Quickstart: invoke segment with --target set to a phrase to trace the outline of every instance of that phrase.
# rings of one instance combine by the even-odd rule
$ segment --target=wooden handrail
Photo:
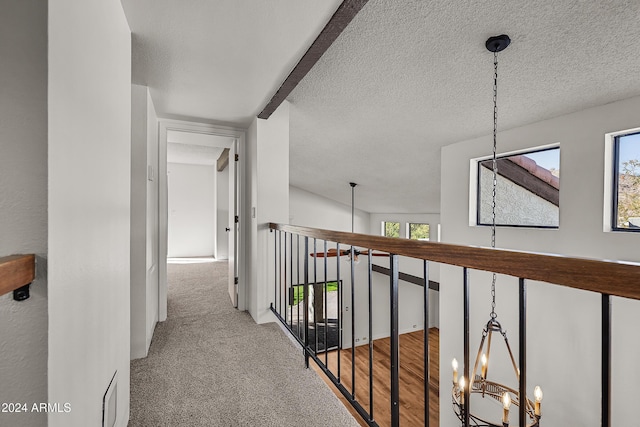
[[[13,291],[21,287],[32,283],[35,278],[35,255],[30,254],[28,255],[13,255],[0,258],[0,296]]]
[[[554,254],[548,254],[421,241],[343,232],[305,227],[270,223],[270,229],[293,233],[314,238],[377,250],[399,255],[479,270],[489,271],[521,278],[540,281],[563,286],[633,299],[640,299],[640,263],[600,260],[570,257]]]

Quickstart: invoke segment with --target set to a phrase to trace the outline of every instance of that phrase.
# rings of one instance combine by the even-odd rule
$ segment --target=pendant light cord
[[[355,189],[356,183],[350,183],[351,189],[351,217],[351,233],[354,233],[354,228],[355,208]]]
[[[497,119],[498,115],[497,100],[498,78],[498,65],[497,52],[494,52],[494,74],[493,97],[493,147],[492,168],[493,172],[492,195],[492,214],[491,237],[491,247],[496,248],[496,200],[497,178]],[[498,316],[495,312],[496,300],[495,283],[496,285],[496,273],[493,273],[492,277],[491,292],[492,299],[491,312],[491,318],[494,319]]]

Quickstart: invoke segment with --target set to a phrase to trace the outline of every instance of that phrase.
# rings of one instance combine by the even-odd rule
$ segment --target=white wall
[[[48,81],[49,183],[48,223],[49,263],[49,313],[48,402],[70,403],[71,413],[48,413],[48,426],[96,426],[102,423],[102,398],[113,375],[117,370],[117,426],[127,425],[129,406],[130,320],[130,220],[131,98],[131,35],[120,1],[110,0],[61,0],[49,3],[49,77]]]
[[[246,209],[244,217],[249,219],[250,224],[246,233],[247,251],[247,298],[249,311],[256,322],[261,323],[275,320],[269,309],[269,298],[273,274],[273,262],[272,239],[268,227],[269,222],[287,223],[289,218],[289,102],[285,102],[266,120],[255,118],[247,131]]]
[[[218,259],[228,259],[229,255],[228,250],[228,246],[229,233],[225,231],[227,227],[230,227],[229,220],[229,167],[227,167],[222,171],[216,173],[216,183],[217,189],[216,193],[217,221],[216,236],[217,234],[216,257]]]
[[[147,178],[146,183],[147,187],[146,230],[147,228],[146,245],[146,339],[145,344],[147,351],[150,345],[155,327],[159,319],[159,190],[159,181],[158,177],[159,167],[159,138],[158,119],[150,93],[147,88],[146,104],[147,108]]]
[[[267,297],[259,290],[258,283],[258,225],[257,218],[254,217],[254,209],[257,205],[257,190],[258,181],[257,177],[258,131],[258,120],[256,117],[247,130],[245,152],[246,156],[245,167],[245,210],[242,216],[249,224],[244,228],[245,252],[245,280],[247,309],[257,323],[259,319],[259,300]]]
[[[158,135],[158,120],[148,88],[144,86],[132,85],[131,176],[131,299],[131,359],[146,357],[158,318]]]
[[[290,196],[289,223],[295,225],[334,230],[347,232],[351,232],[351,206],[346,205],[309,192],[294,186],[289,186]],[[369,227],[370,217],[369,213],[359,209],[355,209],[354,231],[357,233],[369,234]],[[346,182],[344,191],[350,193],[351,189]]]
[[[507,131],[500,132],[498,142],[499,151],[505,152],[559,142],[561,151],[560,216],[560,229],[501,228],[497,229],[497,247],[564,254],[575,256],[640,262],[640,237],[637,233],[603,232],[603,212],[605,161],[605,133],[639,127],[640,96]],[[528,284],[528,393],[537,383],[544,389],[543,420],[545,425],[598,425],[600,413],[600,295],[533,282]],[[444,147],[442,151],[442,238],[449,243],[490,246],[490,228],[469,226],[469,159],[489,154],[491,147],[491,136]],[[637,417],[632,399],[636,385],[640,380],[640,367],[637,363],[639,348],[634,327],[640,323],[640,302],[615,298],[613,302],[613,425],[635,425]],[[453,357],[461,358],[463,354],[461,302],[462,298],[462,272],[457,268],[443,267],[441,271],[440,303],[442,308],[440,320],[441,364],[441,424],[454,426],[455,420],[450,409],[450,362]],[[482,325],[487,321],[490,310],[490,276],[473,273],[471,277],[471,346],[473,354],[479,342]],[[507,330],[510,342],[517,347],[517,280],[500,277],[497,286],[497,318]]]
[[[168,163],[167,167],[168,175],[168,257],[213,256],[215,251],[216,229],[216,171],[215,166],[177,163]]]
[[[408,236],[407,231],[408,223],[418,223],[429,224],[429,231],[430,241],[438,242],[438,226],[440,223],[440,215],[433,213],[418,213],[410,214],[394,213],[376,214],[372,213],[370,216],[370,226],[371,234],[382,235],[382,222],[400,222],[400,236]],[[401,272],[421,277],[423,276],[423,261],[406,257],[399,257],[399,268]],[[439,292],[430,289],[429,294],[429,327],[439,327]],[[405,307],[401,306],[401,317],[405,319],[405,325],[412,325],[418,323],[422,324],[422,306],[414,305],[415,310],[410,310],[408,305]],[[440,265],[437,263],[430,263],[428,267],[429,269],[429,279],[436,282],[440,281]],[[408,300],[412,303],[417,299],[422,297],[415,294],[416,290],[408,288],[407,292],[414,298]]]
[[[47,246],[47,2],[33,0],[4,2],[0,16],[0,55],[2,62],[0,69],[1,92],[0,101],[0,209],[0,257],[22,253],[35,253],[37,257],[37,277],[30,287],[30,298],[21,302],[14,301],[11,293],[0,297],[0,402],[26,402],[30,410],[32,403],[47,402],[47,287],[46,268]],[[47,419],[44,413],[26,413],[13,414],[0,412],[0,425],[23,427],[46,426]]]

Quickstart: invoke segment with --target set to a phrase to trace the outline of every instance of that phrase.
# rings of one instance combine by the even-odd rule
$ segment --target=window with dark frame
[[[497,157],[496,220],[496,225],[501,226],[541,228],[559,228],[559,191],[560,169],[560,147],[555,147]],[[476,221],[477,225],[490,226],[492,221],[493,164],[492,159],[478,161]]]
[[[614,140],[614,162],[613,169],[614,173],[613,186],[613,204],[612,229],[618,231],[627,231],[640,232],[640,132],[636,132],[628,134],[616,136]]]

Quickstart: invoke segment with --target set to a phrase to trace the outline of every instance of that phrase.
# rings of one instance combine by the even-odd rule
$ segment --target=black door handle
[[[226,232],[230,232],[231,229],[227,227],[226,229],[225,227]]]

